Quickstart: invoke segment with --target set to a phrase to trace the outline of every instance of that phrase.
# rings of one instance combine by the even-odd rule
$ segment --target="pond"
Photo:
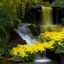
[[[41,63],[29,62],[24,63],[18,62],[14,62],[6,59],[9,59],[6,57],[3,58],[0,58],[0,64],[57,64],[59,63],[52,61],[54,62],[45,63]]]
[[[55,62],[45,63],[38,63],[31,62],[27,63],[23,63],[26,64],[59,64]],[[21,64],[20,62],[19,64]]]

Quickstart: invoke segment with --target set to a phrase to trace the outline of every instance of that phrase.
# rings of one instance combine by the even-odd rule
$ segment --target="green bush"
[[[6,52],[8,45],[7,47],[8,43],[8,42],[10,38],[10,29],[9,31],[10,28],[13,24],[13,19],[11,14],[8,8],[9,7],[7,7],[4,5],[0,5],[0,53],[2,53],[2,54]]]
[[[26,12],[26,6],[28,4],[30,5],[28,6],[28,10],[32,7],[32,4],[34,4],[34,3],[42,4],[43,0],[1,0],[1,3],[2,3],[8,6],[14,16],[15,19],[17,19],[19,15],[22,21],[25,15],[25,12]],[[19,11],[21,11],[19,12]],[[19,13],[19,14],[18,14]]]
[[[55,7],[64,8],[64,0],[54,0],[54,2],[52,2],[52,6]]]

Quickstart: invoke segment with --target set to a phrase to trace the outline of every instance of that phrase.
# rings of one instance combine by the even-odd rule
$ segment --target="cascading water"
[[[52,8],[50,7],[46,7],[42,6],[43,16],[42,14],[43,18],[43,25],[48,25],[52,24]]]
[[[53,9],[50,7],[46,7],[42,6],[41,9],[42,7],[42,18],[41,27],[44,29],[42,30],[40,27],[41,31],[41,32],[44,31],[44,32],[50,28],[54,27],[58,28],[62,26],[58,25],[58,12],[55,14],[57,15],[56,18],[56,24],[54,26],[53,22],[52,11]]]
[[[44,33],[47,29],[48,31],[48,28],[52,26],[52,8],[50,7],[46,7],[42,6],[42,14],[43,18],[41,19],[43,19],[42,23],[41,23],[44,28],[43,29]],[[45,63],[51,62],[51,60],[47,57],[46,56],[46,50],[45,52],[44,50],[43,57],[36,58],[35,62],[39,62],[40,64],[40,62]],[[42,29],[41,27],[41,31],[42,33]]]
[[[52,23],[53,25],[52,14],[52,8],[50,7],[46,7],[42,6],[41,9],[42,7],[42,18],[41,27],[43,28],[43,32],[44,31],[48,30],[48,28],[53,26]],[[42,33],[42,28],[41,31]]]
[[[42,13],[43,19],[44,31],[48,30],[48,28],[52,27],[53,22],[52,24],[53,20],[52,22],[52,8],[50,7],[43,7],[42,5],[42,10],[43,12]],[[47,57],[46,56],[46,50],[43,54],[43,59],[48,62],[52,61]]]
[[[25,40],[28,45],[32,45],[36,40],[36,39],[30,32],[28,28],[28,26],[33,25],[35,28],[35,25],[33,24],[25,23],[21,23],[21,22],[18,18],[19,24],[20,25],[16,28],[18,29],[14,29],[19,35],[23,40]]]

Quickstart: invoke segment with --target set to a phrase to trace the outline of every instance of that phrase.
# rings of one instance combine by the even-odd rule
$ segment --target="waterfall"
[[[21,38],[26,41],[27,45],[31,45],[38,40],[35,39],[37,38],[35,37],[31,34],[29,28],[28,30],[28,26],[33,25],[35,28],[35,25],[34,24],[26,23],[20,23],[22,22],[18,19],[19,24],[16,30],[15,28],[14,31],[16,31],[16,33],[18,33]]]
[[[41,28],[40,27],[41,31],[41,32],[45,32],[47,30],[51,30],[53,28],[60,28],[62,26],[58,25],[58,20],[56,20],[56,24],[54,26],[53,21],[52,12],[52,8],[51,7],[47,7],[41,6],[42,10],[42,22],[40,26]],[[58,16],[56,16],[56,19],[58,19]],[[58,14],[57,13],[57,15],[58,15]]]
[[[51,25],[52,23],[52,8],[50,7],[46,7],[42,6],[42,10],[43,14],[42,12],[43,19],[42,17],[43,21],[43,24],[46,25]]]
[[[41,32],[46,32],[44,31],[51,29],[49,28],[54,27],[52,17],[52,8],[51,7],[47,7],[41,6],[42,10],[42,21],[40,27]]]
[[[41,28],[41,32],[44,31],[48,30],[48,27],[49,29],[52,25],[52,8],[50,7],[46,7],[42,6],[42,15],[43,19],[42,17],[43,20],[41,24],[42,24],[40,30]],[[51,62],[53,61],[46,56],[46,51],[44,51],[43,56],[43,57],[40,56],[36,58],[35,62],[41,62],[44,63]],[[43,30],[42,28],[43,26]]]

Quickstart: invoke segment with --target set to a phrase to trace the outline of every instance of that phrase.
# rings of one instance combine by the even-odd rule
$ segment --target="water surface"
[[[0,58],[0,64],[59,64],[57,62],[53,62],[45,63],[41,63],[29,62],[22,63],[20,62],[14,62],[7,60],[9,58],[5,57],[4,58]]]

